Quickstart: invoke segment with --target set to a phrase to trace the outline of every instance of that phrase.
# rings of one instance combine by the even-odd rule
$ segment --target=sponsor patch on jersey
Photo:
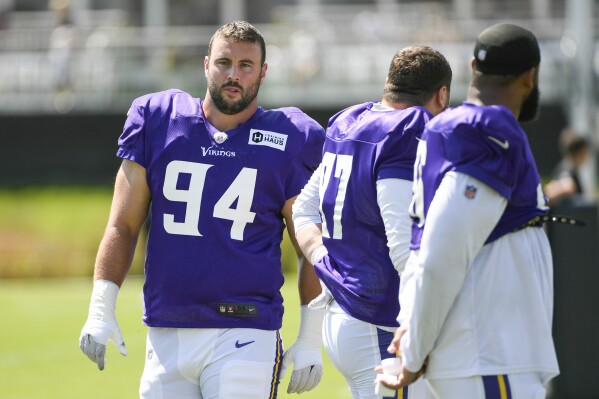
[[[474,199],[476,195],[477,189],[477,187],[473,185],[467,185],[465,190],[464,193],[465,197],[469,199]]]
[[[287,138],[288,135],[264,130],[255,129],[251,129],[248,144],[253,145],[257,145],[266,146],[283,151],[285,150]]]

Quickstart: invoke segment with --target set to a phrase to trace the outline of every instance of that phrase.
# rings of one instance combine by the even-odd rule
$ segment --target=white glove
[[[123,356],[128,354],[121,331],[116,319],[116,302],[119,288],[115,283],[105,280],[95,280],[89,310],[88,318],[81,332],[80,339],[80,347],[83,353],[87,355],[89,359],[98,365],[99,370],[104,370],[106,347],[108,341],[112,340],[116,345]]]
[[[320,295],[313,299],[308,305],[309,308],[320,309],[327,309],[330,304],[334,299],[333,295],[324,283],[320,279],[320,283],[322,291]]]
[[[291,376],[287,391],[287,393],[300,393],[309,391],[318,385],[322,377],[323,372],[321,348],[322,342],[322,325],[324,316],[327,310],[324,308],[314,308],[302,305],[299,331],[298,336],[294,344],[284,353],[283,357],[281,373],[281,379],[285,375],[287,368],[294,362],[294,370]]]

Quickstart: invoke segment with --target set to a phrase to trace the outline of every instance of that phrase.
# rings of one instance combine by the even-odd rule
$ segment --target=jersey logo
[[[465,197],[469,199],[474,199],[476,195],[477,191],[477,187],[473,185],[467,185],[464,192]]]
[[[266,146],[283,151],[285,150],[287,138],[288,136],[280,133],[262,130],[255,129],[251,129],[248,144],[253,145],[257,145]]]
[[[228,136],[226,133],[222,132],[218,132],[213,135],[213,136],[216,143],[221,144],[225,142],[228,138]]]
[[[241,348],[250,344],[256,341],[250,341],[242,343],[238,342],[240,341],[238,339],[235,344],[236,349],[237,348]]]
[[[236,155],[234,151],[226,150],[210,147],[207,148],[203,146],[201,146],[202,154],[204,157],[209,156],[231,157],[235,157]]]
[[[500,140],[495,137],[489,135],[488,138],[488,139],[492,141],[501,147],[502,149],[507,150],[509,147],[509,142],[506,140]]]

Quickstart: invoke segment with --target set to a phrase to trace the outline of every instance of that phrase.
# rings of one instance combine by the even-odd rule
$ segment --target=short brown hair
[[[222,26],[216,31],[210,40],[207,53],[208,57],[210,57],[213,42],[216,37],[220,37],[226,39],[230,39],[237,42],[243,42],[256,43],[260,45],[262,54],[261,61],[262,66],[265,62],[266,56],[265,40],[259,30],[249,23],[245,21],[233,21]]]
[[[446,86],[449,92],[452,76],[452,70],[445,57],[439,52],[427,46],[411,46],[398,51],[391,62],[383,95],[386,100],[395,103],[406,102],[412,105],[425,105],[442,86]]]

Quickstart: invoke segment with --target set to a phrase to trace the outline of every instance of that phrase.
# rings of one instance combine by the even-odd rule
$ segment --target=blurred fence
[[[0,31],[0,114],[71,112],[98,113],[125,112],[134,97],[150,92],[176,87],[202,97],[206,88],[202,63],[210,37],[218,26],[127,27],[127,16],[122,10],[90,10],[79,14],[71,43],[54,43],[57,39],[54,15],[48,12],[14,12],[10,29]],[[318,15],[299,8],[281,6],[272,12],[275,22],[258,26],[266,38],[268,70],[266,82],[261,89],[261,104],[268,106],[293,105],[312,108],[325,107],[339,107],[380,97],[391,58],[398,49],[411,44],[432,45],[446,56],[454,71],[452,94],[453,103],[464,99],[470,72],[470,59],[474,39],[481,29],[498,21],[490,19],[457,19],[441,4],[424,2],[420,5],[387,10],[363,6],[348,7],[320,6]],[[540,79],[544,103],[562,103],[572,89],[569,85],[569,57],[563,40],[564,18],[538,19],[512,20],[533,30],[539,36],[543,57]],[[61,80],[68,80],[68,88],[60,84]]]

